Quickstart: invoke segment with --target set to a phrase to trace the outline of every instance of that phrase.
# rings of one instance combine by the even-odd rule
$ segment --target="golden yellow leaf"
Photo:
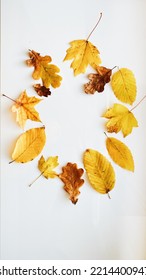
[[[34,128],[26,131],[25,133],[21,134],[16,142],[14,150],[12,154],[12,157],[13,161],[18,162],[25,163],[32,160],[39,155],[42,150],[44,146],[46,141],[45,128],[43,127],[39,128]]]
[[[96,191],[102,194],[106,194],[110,192],[114,187],[115,183],[115,173],[113,168],[111,164],[102,154],[95,150],[91,149],[87,149],[84,154],[84,158],[83,159],[85,168],[91,185]]]
[[[22,129],[25,125],[27,119],[29,119],[33,121],[41,122],[39,115],[39,114],[34,108],[34,106],[38,104],[41,100],[33,96],[34,97],[29,97],[26,92],[25,90],[24,93],[23,91],[17,100],[16,100],[14,105],[12,107],[12,112],[16,112],[16,120]]]
[[[113,74],[111,81],[111,85],[114,93],[117,98],[121,101],[125,103],[132,105],[136,98],[137,87],[136,89],[136,81],[134,75],[132,71],[126,68],[121,68],[120,70]]]
[[[44,86],[49,89],[50,85],[55,88],[59,87],[61,83],[62,77],[57,74],[58,72],[59,74],[60,70],[56,65],[50,64],[49,64],[51,61],[52,60],[50,56],[45,56],[43,57],[38,53],[33,50],[31,51],[29,51],[30,60],[29,58],[26,62],[28,66],[34,66],[34,71],[32,75],[32,76],[35,80],[42,79],[43,85]]]
[[[106,123],[106,125],[107,131],[111,133],[113,132],[117,133],[121,130],[123,134],[124,138],[125,137],[131,133],[133,128],[134,127],[138,127],[138,123],[132,112],[130,111],[124,106],[120,104],[114,104],[114,106],[106,111],[102,116],[110,120]]]
[[[72,67],[74,71],[74,74],[75,76],[81,73],[85,73],[86,69],[89,64],[94,68],[101,63],[101,60],[99,56],[99,52],[97,48],[91,43],[87,40],[75,40],[71,42],[70,43],[71,47],[66,51],[67,53],[64,59],[64,61],[73,59],[73,62],[72,62],[70,67]]]
[[[41,172],[41,176],[42,174],[46,179],[51,178],[53,178],[57,176],[56,172],[53,169],[59,165],[58,160],[58,156],[53,157],[49,157],[46,161],[42,155],[38,163],[38,167]]]
[[[110,156],[114,162],[120,166],[121,167],[130,171],[134,171],[134,162],[132,154],[130,150],[124,143],[117,139],[112,137],[107,137],[106,142],[106,147]]]

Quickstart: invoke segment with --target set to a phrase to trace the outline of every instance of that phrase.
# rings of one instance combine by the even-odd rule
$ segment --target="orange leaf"
[[[76,204],[78,200],[78,196],[80,193],[79,188],[83,185],[84,181],[83,179],[80,179],[84,172],[84,170],[82,168],[78,169],[76,163],[72,164],[73,163],[66,163],[68,164],[61,169],[63,170],[62,174],[59,175],[59,178],[63,181],[65,185],[64,184],[64,189],[69,195],[69,197],[73,204]]]
[[[62,77],[57,74],[60,70],[56,65],[50,64],[51,60],[52,60],[50,56],[45,56],[43,57],[38,53],[33,50],[31,51],[29,51],[29,55],[30,59],[26,60],[27,65],[30,66],[34,66],[34,71],[32,75],[33,79],[37,80],[41,78],[44,86],[47,88],[51,87],[50,86],[50,85],[55,88],[59,87],[62,79]]]
[[[34,97],[29,97],[26,92],[27,91],[25,91],[21,93],[21,94],[15,102],[15,103],[12,107],[12,112],[16,112],[17,116],[16,115],[16,120],[22,129],[25,125],[27,119],[29,119],[33,121],[41,122],[38,112],[34,109],[34,106],[38,104],[41,100],[33,96]]]

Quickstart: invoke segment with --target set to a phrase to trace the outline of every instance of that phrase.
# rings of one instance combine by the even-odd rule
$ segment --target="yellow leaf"
[[[138,123],[132,112],[130,111],[124,106],[120,104],[114,104],[114,106],[106,111],[102,116],[110,120],[106,123],[106,125],[107,131],[112,133],[113,132],[117,133],[121,130],[123,134],[124,138],[125,137],[131,133],[133,128],[134,127],[138,127]]]
[[[32,75],[32,76],[35,80],[42,79],[43,85],[44,86],[49,89],[50,85],[55,88],[59,87],[62,79],[62,77],[57,74],[58,72],[59,74],[60,70],[56,65],[50,64],[49,64],[51,61],[52,60],[50,56],[45,56],[43,57],[38,53],[33,50],[29,52],[30,60],[29,58],[26,62],[28,66],[34,66],[34,71]]]
[[[91,43],[87,40],[75,40],[71,42],[70,43],[71,47],[66,51],[67,53],[64,59],[64,61],[74,59],[70,67],[72,67],[74,71],[74,74],[75,76],[81,73],[85,73],[86,69],[89,63],[93,68],[94,68],[101,63],[101,60],[99,56],[99,52],[97,48]]]
[[[38,167],[42,174],[46,179],[51,178],[53,178],[57,176],[56,172],[53,169],[59,165],[58,160],[58,156],[53,157],[49,157],[46,161],[42,155],[38,163]]]
[[[136,92],[137,90],[136,85],[136,81],[134,75],[132,71],[126,68],[121,68],[120,70],[113,74],[111,81],[111,85],[114,93],[117,98],[121,101],[125,103],[132,105],[136,98]]]
[[[104,194],[108,193],[114,188],[115,182],[115,173],[113,168],[111,164],[102,154],[95,150],[89,149],[87,149],[84,154],[84,160],[83,158],[85,168],[91,185],[96,191],[102,194]]]
[[[14,152],[13,150],[12,157],[13,161],[18,162],[25,163],[32,160],[39,155],[42,150],[44,146],[46,141],[45,128],[43,127],[39,128],[35,128],[28,130],[24,133],[20,135],[15,145]]]
[[[24,93],[23,91],[17,100],[16,100],[14,105],[12,107],[12,112],[16,112],[16,120],[22,129],[25,125],[27,119],[29,119],[33,121],[41,122],[38,112],[34,109],[34,106],[38,104],[41,100],[33,96],[34,97],[29,97],[26,92],[25,90]]]
[[[134,171],[134,162],[132,154],[130,150],[124,143],[117,139],[112,137],[107,137],[106,142],[106,147],[110,156],[114,162],[120,166],[121,167],[130,171]]]

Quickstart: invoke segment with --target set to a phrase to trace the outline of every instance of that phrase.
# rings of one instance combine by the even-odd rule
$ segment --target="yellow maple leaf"
[[[97,48],[91,43],[87,40],[75,40],[71,42],[70,43],[71,47],[66,51],[67,53],[64,59],[64,61],[67,60],[74,59],[70,67],[72,67],[74,71],[74,74],[75,76],[81,73],[85,73],[86,69],[89,64],[94,68],[101,63],[101,60],[99,56],[99,52]]]
[[[27,119],[29,119],[33,121],[41,122],[38,112],[34,109],[34,106],[38,104],[41,100],[33,96],[34,97],[29,97],[26,92],[25,90],[24,93],[23,91],[17,100],[16,100],[14,105],[12,107],[12,112],[16,112],[16,120],[22,129],[25,125]]]
[[[43,57],[38,53],[33,50],[31,51],[29,51],[29,53],[30,59],[26,60],[27,65],[30,66],[34,66],[34,71],[32,75],[32,76],[35,80],[42,79],[43,85],[44,86],[49,89],[50,85],[54,88],[55,88],[59,87],[61,83],[62,77],[57,74],[58,72],[59,74],[60,70],[57,66],[53,64],[49,64],[51,61],[52,60],[50,56],[45,56]]]
[[[111,81],[111,85],[114,93],[117,98],[121,101],[125,103],[132,105],[136,98],[137,87],[136,89],[136,81],[134,75],[132,71],[126,68],[122,68],[117,71],[117,72],[113,74]]]
[[[57,176],[56,172],[53,169],[59,165],[58,160],[58,156],[53,157],[49,157],[46,161],[42,155],[38,163],[38,167],[41,172],[41,176],[42,174],[46,179],[51,178],[53,178]]]
[[[117,139],[112,137],[107,137],[106,142],[106,147],[109,154],[113,161],[121,167],[130,171],[134,171],[134,162],[132,154],[130,150],[124,143]]]
[[[113,107],[109,109],[104,113],[102,117],[109,119],[109,120],[106,124],[107,131],[112,133],[113,132],[117,133],[121,130],[123,134],[124,138],[125,137],[131,133],[133,128],[134,127],[138,127],[138,123],[132,112],[128,110],[125,106],[116,103]]]
[[[35,128],[27,130],[26,132],[20,135],[16,142],[14,150],[12,154],[12,159],[14,159],[10,162],[16,161],[14,162],[17,162],[25,163],[32,160],[37,156],[39,155],[43,148],[45,144],[46,140],[45,129],[44,127],[39,127],[41,128]]]
[[[115,183],[115,173],[113,168],[111,164],[102,154],[95,150],[91,149],[87,149],[84,154],[83,162],[91,185],[96,191],[102,194],[106,194],[110,192],[114,187]]]

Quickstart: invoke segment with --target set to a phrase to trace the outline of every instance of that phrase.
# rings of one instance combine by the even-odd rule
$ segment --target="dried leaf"
[[[120,70],[113,74],[111,81],[111,85],[114,93],[117,98],[121,101],[125,103],[132,105],[136,98],[136,90],[137,92],[136,85],[136,81],[134,75],[132,71],[126,68],[121,68]]]
[[[33,86],[38,95],[40,96],[49,97],[47,96],[52,94],[51,93],[50,88],[46,88],[45,86],[41,86],[40,84],[36,84]]]
[[[113,132],[117,133],[121,130],[123,134],[124,138],[125,137],[131,133],[133,128],[134,127],[138,127],[138,123],[132,112],[130,111],[124,106],[120,104],[114,104],[114,106],[106,111],[102,116],[110,120],[106,123],[106,125],[107,131],[112,133]]]
[[[61,169],[63,170],[62,174],[59,175],[59,178],[63,181],[65,185],[64,184],[64,189],[69,195],[69,197],[73,204],[76,204],[78,200],[78,196],[80,193],[79,188],[83,185],[84,181],[83,179],[80,179],[84,172],[84,170],[82,168],[78,169],[76,163],[72,164],[73,163],[66,163],[68,164]]]
[[[124,143],[117,139],[112,137],[107,137],[106,142],[106,147],[110,156],[114,162],[120,166],[121,167],[130,171],[134,171],[134,162],[132,154],[130,150]]]
[[[13,161],[18,162],[25,163],[32,160],[39,155],[42,150],[44,146],[46,141],[45,128],[43,127],[39,128],[35,128],[28,130],[24,133],[20,135],[15,145],[14,152],[13,150],[12,157]]]
[[[98,92],[103,92],[105,84],[110,82],[110,78],[112,73],[112,69],[109,69],[105,67],[99,66],[96,69],[97,73],[89,74],[88,77],[90,81],[84,85],[84,89],[85,93],[92,94],[93,94],[97,91]]]
[[[55,171],[53,169],[59,165],[58,160],[58,156],[53,157],[49,157],[46,161],[42,155],[38,163],[38,167],[41,172],[41,173],[46,179],[51,178],[55,178],[57,175]]]
[[[95,150],[91,149],[87,149],[84,154],[84,159],[83,157],[84,164],[91,186],[98,192],[102,194],[106,194],[110,192],[114,187],[115,183],[115,173],[113,168],[111,164],[102,154]]]
[[[22,129],[25,125],[27,119],[29,119],[33,121],[41,122],[38,112],[34,109],[34,106],[38,104],[41,100],[33,96],[34,97],[29,97],[26,92],[25,90],[24,93],[23,91],[17,100],[16,100],[14,105],[12,107],[12,112],[16,112],[16,120]]]
[[[95,64],[98,65],[101,63],[101,60],[99,56],[99,52],[97,48],[91,43],[87,40],[75,40],[71,42],[70,43],[71,47],[66,51],[67,53],[64,59],[64,61],[73,59],[73,62],[72,62],[70,67],[72,67],[74,71],[74,74],[75,76],[81,73],[85,73],[86,69],[89,64],[90,64],[93,68]]]
[[[30,59],[29,58],[26,62],[28,66],[32,66],[34,67],[34,71],[32,75],[32,77],[36,80],[40,79],[41,78],[44,86],[49,89],[50,85],[54,88],[55,88],[59,87],[62,79],[62,77],[57,74],[58,72],[59,74],[60,70],[56,65],[50,64],[49,64],[51,61],[52,60],[50,56],[45,56],[43,57],[38,53],[33,50],[31,51],[29,51],[29,55]]]

